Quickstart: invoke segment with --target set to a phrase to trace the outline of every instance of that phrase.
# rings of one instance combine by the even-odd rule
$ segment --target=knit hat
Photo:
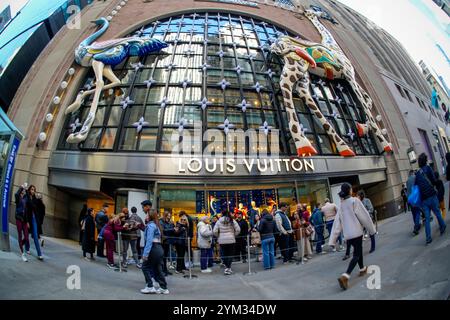
[[[344,198],[350,195],[350,191],[352,187],[349,183],[343,183],[341,186],[341,191],[337,194],[342,198]]]
[[[205,222],[208,218],[209,220],[209,216],[205,215],[206,216],[202,216],[200,219],[200,221]]]

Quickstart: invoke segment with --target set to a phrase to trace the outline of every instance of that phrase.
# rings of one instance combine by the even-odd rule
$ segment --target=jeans
[[[38,229],[37,222],[36,218],[34,214],[32,214],[32,224],[31,226],[32,230],[32,234],[34,241],[35,246],[37,253],[38,256],[42,256],[41,250],[39,242]]]
[[[316,239],[317,243],[316,244],[316,253],[321,253],[322,251],[322,246],[324,243],[324,236],[323,234],[324,230],[323,226],[317,226],[316,228],[315,226]]]
[[[328,232],[329,235],[331,235],[331,233],[332,227],[334,223],[334,220],[330,220],[332,221],[327,221],[326,224],[326,228]],[[339,245],[342,245],[343,241],[342,240],[342,235],[339,235],[338,239],[337,240],[339,243]]]
[[[363,262],[363,258],[362,243],[363,236],[347,240],[347,245],[348,247],[353,246],[354,250],[352,259],[349,264],[348,268],[346,272],[349,276],[350,275],[357,263],[359,266],[361,270],[364,266]]]
[[[223,262],[228,269],[231,268],[233,257],[235,244],[233,243],[231,244],[222,244],[220,245],[222,249],[223,257],[222,255]]]
[[[441,213],[439,206],[439,202],[437,196],[432,196],[422,201],[422,210],[424,211],[425,217],[425,226],[426,238],[427,242],[431,241],[430,215],[430,211],[433,211],[439,223],[440,231],[443,232],[447,226],[442,218]]]
[[[20,220],[16,220],[16,225],[18,233],[18,240],[21,253],[23,253],[23,246],[25,243],[25,247],[26,251],[29,251],[30,249],[29,234],[28,227],[27,223]]]
[[[136,245],[137,245],[137,240],[135,239],[126,239],[122,240],[122,248],[123,252],[122,255],[123,259],[123,263],[127,263],[127,259],[128,249],[130,245],[133,256],[134,260],[136,264],[139,263]]]
[[[200,258],[201,270],[204,270],[210,267],[213,267],[213,249],[211,248],[201,248],[200,251]]]
[[[104,248],[105,240],[101,238],[98,238],[97,247],[97,256],[100,257],[104,257]],[[100,233],[101,229],[98,229],[98,233]]]
[[[414,231],[417,232],[419,231],[421,226],[420,219],[420,208],[418,207],[412,207],[411,209],[414,225]]]
[[[275,257],[274,253],[275,237],[270,237],[272,238],[268,238],[261,241],[263,259],[263,263],[264,269],[268,269],[276,267],[275,266]]]
[[[184,259],[187,248],[186,245],[182,244],[177,244],[175,245],[177,256],[176,270],[179,272],[180,272],[186,269]]]
[[[289,234],[288,243],[289,248],[288,253],[288,259],[291,260],[293,258],[294,254],[297,250],[297,246],[294,238],[294,234],[292,233]]]
[[[170,248],[171,250],[171,245],[169,243],[165,242],[164,244],[163,242],[163,249],[164,253],[163,262],[163,272],[167,274],[168,272],[167,264],[167,260],[170,256],[171,255]]]
[[[285,262],[289,261],[290,257],[289,256],[289,234],[281,234],[279,240],[279,242],[281,254],[283,257],[283,262]]]
[[[167,289],[167,285],[162,269],[163,259],[164,253],[161,243],[153,243],[150,253],[147,259],[143,263],[142,267],[142,271],[144,275],[146,283],[149,288],[153,287],[152,276],[157,281],[162,289]]]

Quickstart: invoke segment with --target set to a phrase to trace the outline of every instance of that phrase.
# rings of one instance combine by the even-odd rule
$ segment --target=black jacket
[[[174,230],[174,225],[171,221],[167,222],[162,218],[160,220],[160,225],[162,228],[162,239],[163,243],[169,244],[173,244],[175,243],[174,239],[175,235]]]
[[[258,231],[260,232],[261,240],[267,239],[273,237],[276,230],[276,224],[272,215],[268,214],[267,214],[263,216],[259,225]]]
[[[240,220],[236,220],[240,228],[240,232],[238,236],[239,237],[246,237],[248,235],[249,231],[249,227],[248,222],[244,219]]]
[[[186,226],[177,222],[176,225],[177,228],[178,226],[178,231],[174,231],[175,238],[174,240],[174,244],[184,245],[187,246],[188,244],[189,228]]]
[[[85,228],[83,233],[82,244],[82,250],[88,253],[94,253],[96,248],[95,241],[95,224],[94,219],[91,215],[87,215],[84,220],[85,222]]]

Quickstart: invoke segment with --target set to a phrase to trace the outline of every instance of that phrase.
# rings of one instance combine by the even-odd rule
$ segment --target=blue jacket
[[[431,168],[427,165],[418,170],[416,174],[415,184],[419,187],[420,192],[422,201],[427,199],[437,194],[437,192],[434,186],[436,185],[434,174]],[[424,175],[425,173],[426,177]],[[427,176],[428,180],[426,178]],[[422,173],[423,170],[423,175]]]
[[[143,256],[148,257],[152,248],[154,238],[155,239],[159,239],[157,240],[161,241],[161,233],[159,229],[153,221],[149,223],[148,223],[146,227],[144,236],[145,242],[144,250],[143,252]]]
[[[313,211],[313,213],[310,219],[310,223],[315,227],[323,227],[324,222],[323,219],[323,214],[321,210],[317,208]]]

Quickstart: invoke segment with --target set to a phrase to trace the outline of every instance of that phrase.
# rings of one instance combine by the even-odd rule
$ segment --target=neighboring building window
[[[165,41],[170,45],[162,53],[152,54],[142,58],[130,57],[114,69],[123,86],[112,95],[107,92],[101,94],[96,118],[87,139],[79,145],[68,144],[64,141],[71,132],[77,119],[84,120],[89,109],[92,95],[83,104],[78,112],[68,116],[59,145],[60,149],[95,151],[170,152],[175,143],[171,139],[173,133],[178,133],[180,118],[186,119],[183,129],[193,135],[194,121],[203,121],[203,132],[207,129],[216,129],[227,119],[237,129],[259,129],[265,121],[273,129],[280,129],[279,150],[281,154],[295,155],[296,151],[289,131],[287,118],[279,85],[282,62],[278,56],[269,53],[268,46],[281,34],[288,34],[285,30],[258,20],[233,14],[208,12],[175,16],[143,27],[142,33]],[[373,136],[357,138],[356,121],[365,122],[361,105],[346,81],[322,79],[323,85],[318,84],[319,77],[312,76],[311,91],[317,95],[316,102],[341,137],[359,154],[378,154]],[[306,130],[306,135],[321,154],[338,155],[336,147],[330,140],[316,117],[305,107],[303,102],[296,96],[296,105],[299,117]],[[94,76],[91,70],[79,90],[94,84]],[[141,132],[137,132],[135,124],[142,116],[148,124]],[[193,146],[193,151],[203,151],[207,144]],[[201,100],[206,97],[209,103],[204,111],[201,107]],[[254,146],[236,146],[248,153]],[[127,96],[132,102],[123,110],[123,103]],[[228,84],[224,91],[219,84],[223,78]],[[151,77],[155,82],[148,88],[145,82]],[[247,105],[245,113],[240,105],[245,98]],[[134,66],[139,62],[144,66],[136,70]],[[258,92],[255,88],[256,83],[263,87]],[[347,134],[351,132],[355,133],[352,141]],[[188,80],[188,86],[182,87],[183,80]],[[336,88],[339,82],[343,88],[342,92]],[[208,65],[206,71],[201,70],[204,64]]]
[[[405,94],[404,94],[403,90],[399,85],[395,84],[396,87],[398,91],[404,99],[405,98],[406,98]]]
[[[410,95],[408,90],[404,89],[406,90],[404,90],[409,101],[410,100],[412,103],[413,101]]]

